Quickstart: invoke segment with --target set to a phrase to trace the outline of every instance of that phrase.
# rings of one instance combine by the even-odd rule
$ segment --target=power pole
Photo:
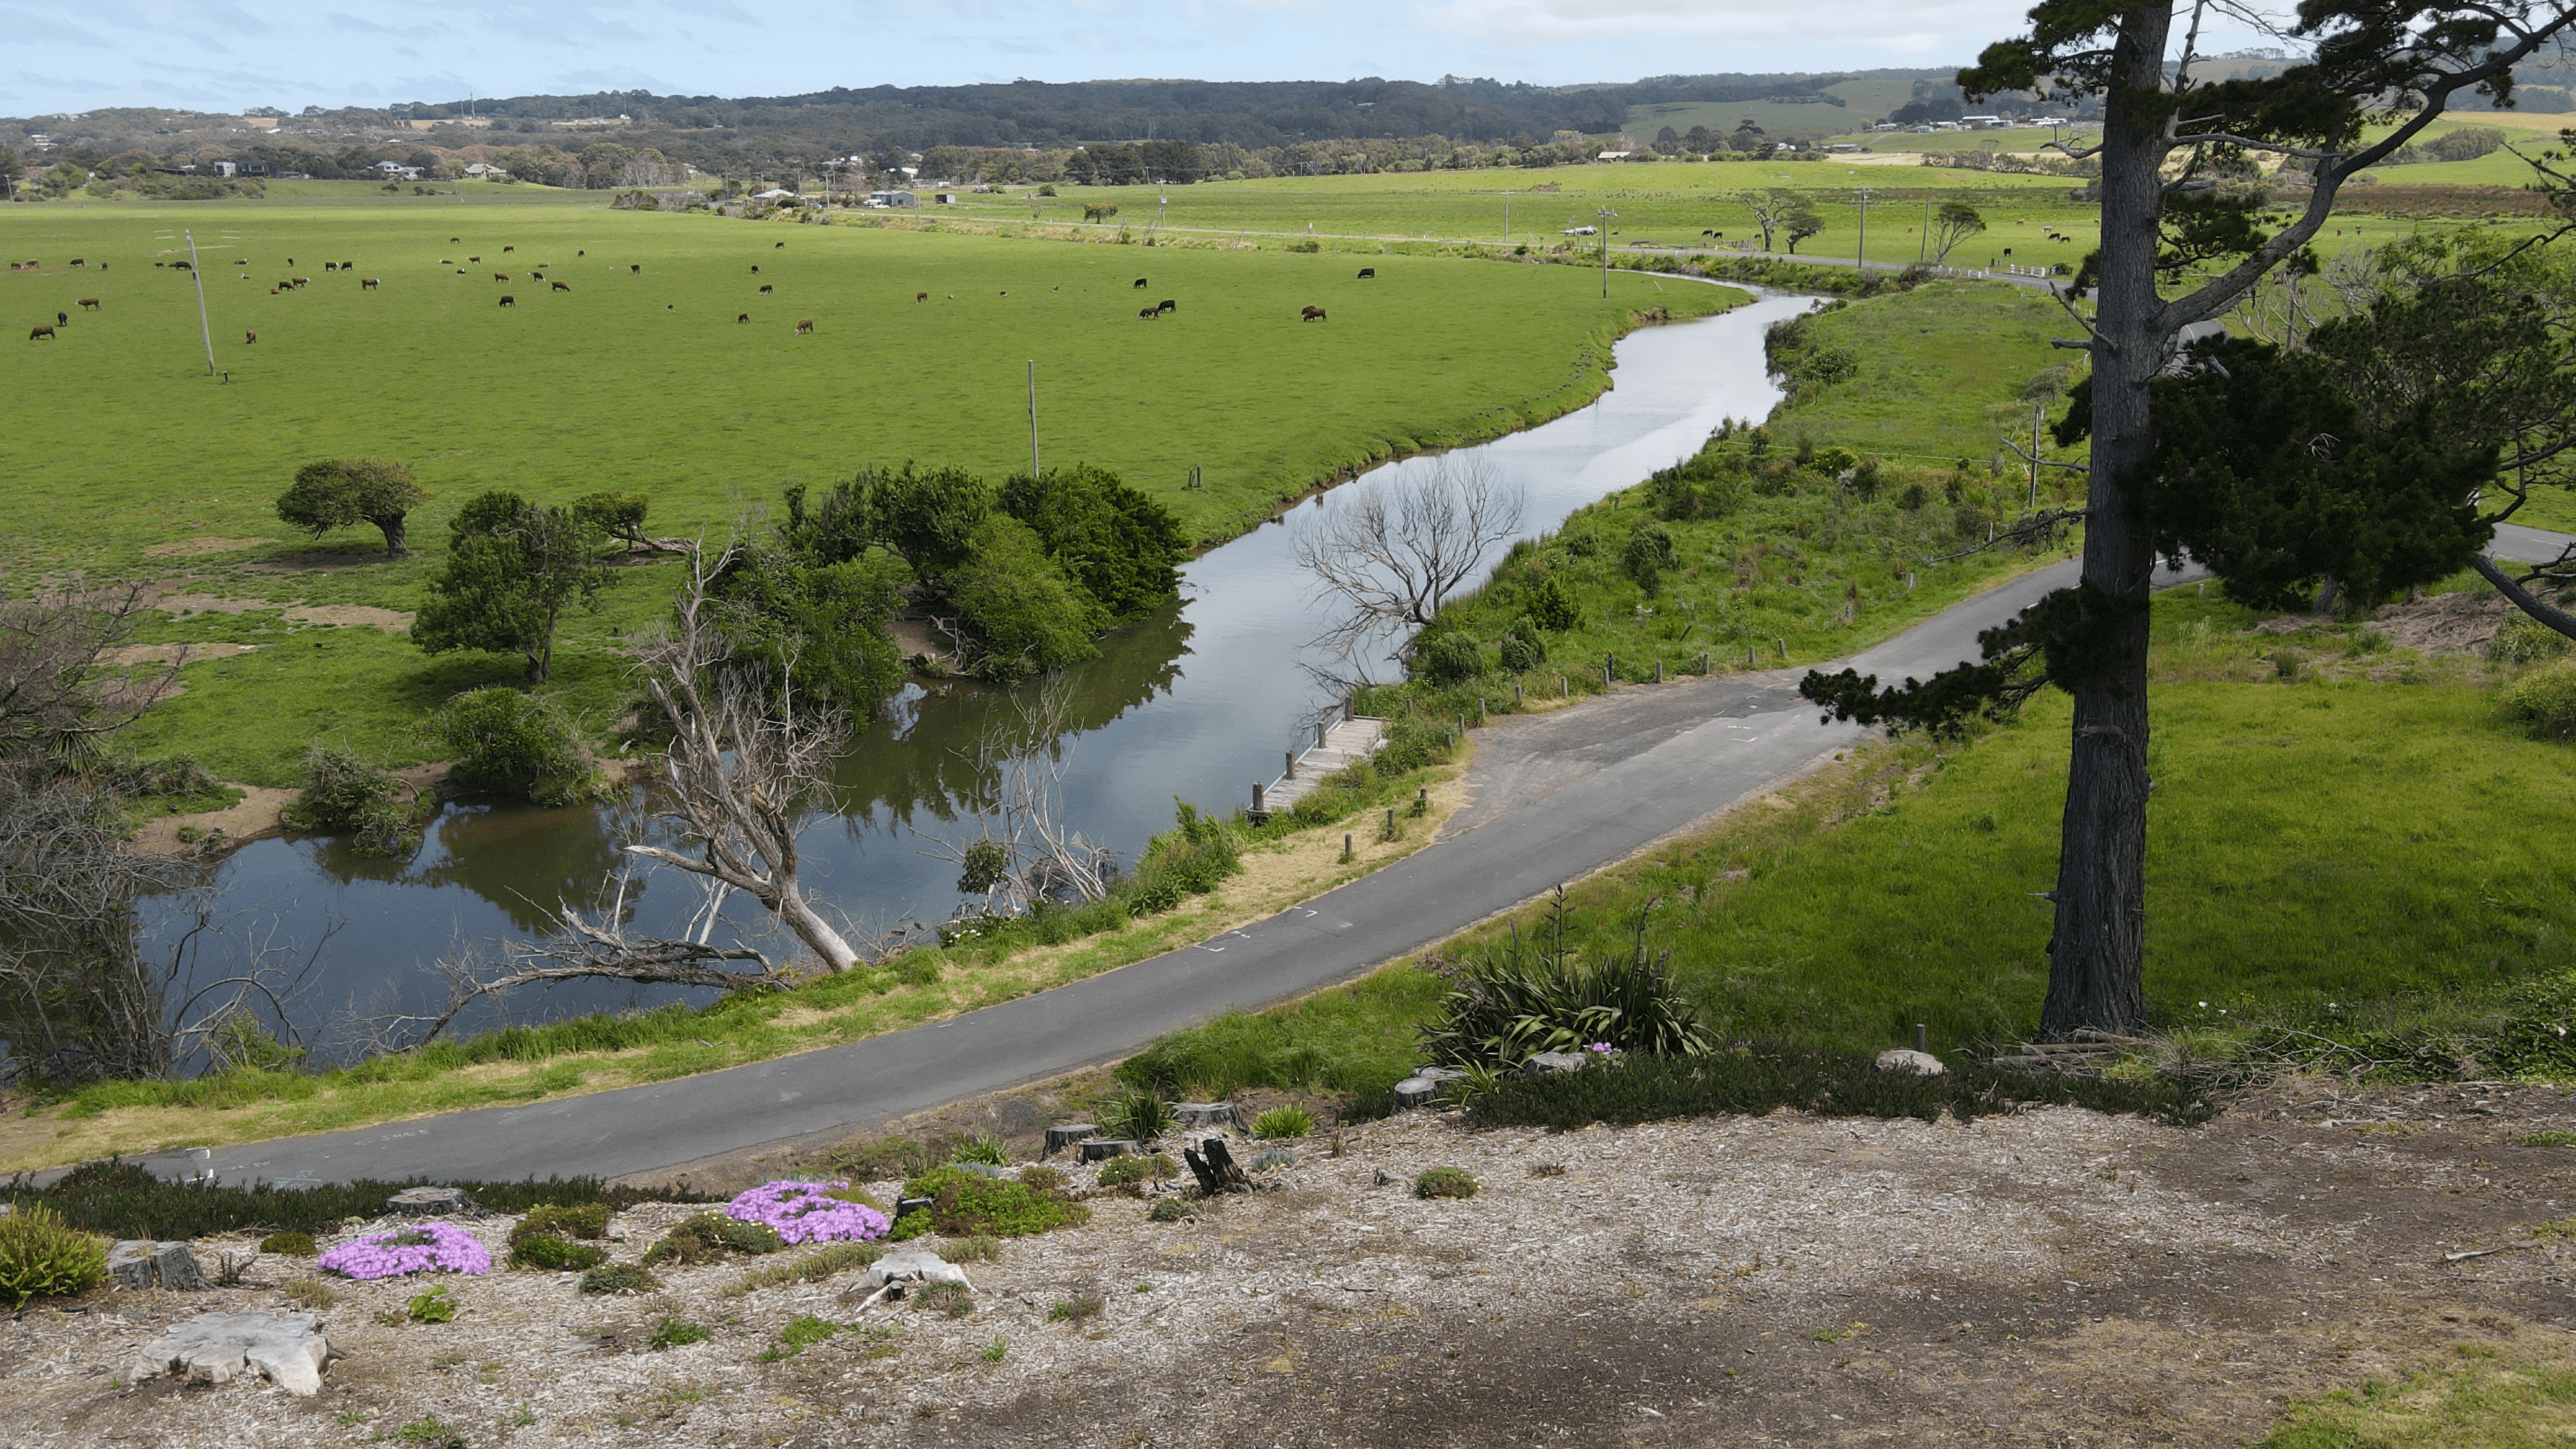
[[[202,271],[194,244],[192,231],[183,231],[190,253],[190,269],[195,286],[201,321],[201,333],[204,343],[209,375],[214,375],[216,370],[202,282]]]
[[[1605,207],[1597,210],[1601,272],[1601,296],[1607,299],[1607,237],[1609,233],[1606,223],[1617,216],[1616,212]]]
[[[1871,188],[1863,187],[1856,190],[1860,208],[1859,235],[1859,246],[1856,255],[1856,275],[1866,278],[1866,220],[1868,203],[1873,193]]]
[[[1924,224],[1918,240],[1918,266],[1928,259],[1928,240],[1932,219],[1933,203],[1927,199],[1925,205]]]
[[[1039,453],[1037,411],[1037,396],[1035,385],[1034,360],[1030,359],[1027,364],[1028,396],[1031,454],[1031,476],[1033,480],[1039,476]]]

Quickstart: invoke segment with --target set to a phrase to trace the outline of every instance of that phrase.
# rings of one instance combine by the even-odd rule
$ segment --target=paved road
[[[1473,803],[1450,822],[1441,840],[1386,869],[1235,933],[1030,997],[866,1041],[655,1085],[214,1150],[212,1165],[224,1181],[426,1177],[508,1180],[533,1175],[625,1176],[663,1172],[748,1150],[842,1136],[895,1117],[1064,1073],[1130,1053],[1159,1035],[1235,1007],[1257,1008],[1351,978],[1673,834],[1865,732],[1824,722],[1792,693],[1798,670],[1724,676],[1621,691],[1576,710],[1506,719],[1480,732]],[[1956,607],[1853,660],[1881,678],[1920,677],[1976,655],[1975,637],[2048,591],[2075,582],[2076,564],[2049,566]],[[2515,527],[2497,542],[2500,557],[2553,557],[2565,537]]]

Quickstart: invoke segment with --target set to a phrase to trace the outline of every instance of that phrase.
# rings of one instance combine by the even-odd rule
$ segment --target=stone
[[[1935,1076],[1944,1074],[1947,1067],[1936,1057],[1926,1052],[1900,1048],[1883,1051],[1876,1058],[1876,1069],[1883,1072],[1901,1072],[1921,1076]]]
[[[1464,1079],[1466,1074],[1463,1070],[1437,1066],[1425,1066],[1416,1068],[1412,1076],[1436,1082],[1441,1082]]]
[[[935,1283],[955,1283],[973,1292],[973,1286],[963,1269],[926,1250],[891,1253],[869,1266],[856,1285],[841,1295],[842,1303],[857,1299],[860,1313],[884,1300],[903,1298],[910,1289]]]
[[[423,1217],[480,1216],[480,1211],[469,1195],[454,1187],[422,1186],[405,1189],[391,1196],[386,1202],[386,1213],[399,1217]]]
[[[316,1329],[317,1317],[308,1313],[241,1312],[205,1314],[176,1326],[140,1350],[132,1368],[137,1381],[166,1373],[223,1384],[254,1370],[294,1396],[309,1397],[319,1392],[321,1372],[332,1352],[327,1339]]]
[[[1126,1155],[1143,1155],[1143,1144],[1130,1140],[1095,1138],[1083,1140],[1079,1145],[1081,1161],[1088,1163]]]
[[[1589,1059],[1587,1053],[1551,1052],[1538,1053],[1525,1061],[1520,1073],[1527,1078],[1546,1074],[1579,1071],[1585,1067]]]
[[[1238,1131],[1243,1130],[1243,1124],[1235,1106],[1232,1102],[1188,1103],[1176,1104],[1175,1112],[1180,1127],[1196,1129],[1217,1128],[1232,1128]]]
[[[1057,1151],[1100,1136],[1102,1129],[1098,1123],[1079,1122],[1047,1126],[1045,1130],[1042,1157],[1051,1156]]]
[[[1436,1102],[1440,1089],[1440,1083],[1427,1078],[1416,1076],[1401,1081],[1393,1088],[1393,1103],[1397,1111],[1431,1106]]]
[[[116,1243],[108,1253],[107,1270],[111,1281],[136,1289],[161,1288],[177,1291],[203,1291],[210,1287],[185,1242],[158,1242],[146,1240],[129,1240]]]
[[[1001,1179],[1007,1176],[1005,1169],[991,1164],[978,1162],[955,1162],[948,1165],[959,1170],[988,1179]]]

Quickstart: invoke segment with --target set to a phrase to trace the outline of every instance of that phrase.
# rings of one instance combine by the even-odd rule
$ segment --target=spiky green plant
[[[1459,985],[1444,998],[1439,1014],[1422,1028],[1422,1045],[1436,1060],[1464,1068],[1509,1069],[1544,1051],[1579,1051],[1599,1042],[1625,1053],[1658,1057],[1697,1056],[1709,1050],[1710,1036],[1675,983],[1667,955],[1649,951],[1646,932],[1652,901],[1638,913],[1633,950],[1581,962],[1565,944],[1565,904],[1560,891],[1546,928],[1533,943],[1517,933],[1469,967]]]

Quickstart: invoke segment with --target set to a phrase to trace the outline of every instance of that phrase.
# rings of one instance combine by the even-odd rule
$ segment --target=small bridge
[[[1346,702],[1340,720],[1316,722],[1311,742],[1302,749],[1285,751],[1285,772],[1270,784],[1254,783],[1250,817],[1255,824],[1264,823],[1272,812],[1288,809],[1326,777],[1373,752],[1383,740],[1389,726],[1386,718],[1352,715]]]

